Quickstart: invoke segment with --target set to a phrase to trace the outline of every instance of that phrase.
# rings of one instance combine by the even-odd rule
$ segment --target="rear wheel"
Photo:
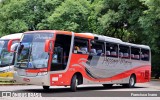
[[[51,86],[43,86],[44,91],[45,90],[49,90],[49,87]]]
[[[103,87],[108,88],[110,88],[114,85],[112,84],[103,84]]]
[[[129,83],[127,84],[123,84],[124,88],[125,87],[133,88],[134,87],[136,82],[136,78],[135,75],[131,75],[130,80],[129,78]]]
[[[78,80],[76,75],[75,74],[72,78],[70,88],[72,92],[75,92],[77,89],[78,84]]]

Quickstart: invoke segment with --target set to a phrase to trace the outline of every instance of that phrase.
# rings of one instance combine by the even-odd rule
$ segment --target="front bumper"
[[[43,76],[36,76],[32,77],[24,76],[20,76],[16,73],[14,73],[14,79],[17,83],[30,84],[38,85],[43,86],[50,86],[50,82],[49,75],[48,74]]]

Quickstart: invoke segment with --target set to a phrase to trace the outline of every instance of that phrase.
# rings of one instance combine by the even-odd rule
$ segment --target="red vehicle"
[[[50,30],[43,30],[39,31],[31,31],[23,33],[21,40],[16,52],[15,68],[14,79],[18,82],[28,84],[42,85],[44,89],[49,89],[49,86],[70,86],[72,91],[76,91],[77,85],[84,84],[103,84],[104,87],[112,86],[114,84],[122,84],[123,86],[134,87],[135,83],[141,83],[150,81],[151,69],[151,55],[149,46],[142,45],[138,45],[124,42],[119,39],[109,37],[105,36],[97,35],[90,33],[77,33],[64,31]],[[10,40],[8,46],[9,49],[14,40]]]

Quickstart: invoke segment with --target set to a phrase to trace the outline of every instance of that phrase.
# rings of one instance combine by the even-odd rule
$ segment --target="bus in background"
[[[22,33],[14,33],[16,34],[12,34],[4,36],[0,38],[0,77],[3,78],[9,78],[13,79],[13,71],[14,57],[14,53],[12,52],[8,52],[7,48],[8,42],[8,41],[12,39],[16,40],[18,40],[14,42],[16,43],[12,46],[12,48],[16,48],[15,47],[19,41],[22,35]]]
[[[114,84],[121,84],[128,87],[134,87],[136,83],[150,82],[151,68],[151,55],[149,46],[133,44],[124,42],[119,39],[109,37],[105,36],[97,35],[90,33],[77,33],[65,31],[47,30],[42,30],[40,31],[33,31],[25,32],[22,37],[16,52],[15,63],[15,70],[14,77],[15,81],[20,83],[40,85],[47,90],[51,86],[70,86],[72,91],[76,91],[78,85],[83,84],[103,84],[104,87],[110,87]],[[8,49],[10,52],[10,48],[14,40],[10,40],[8,45]]]

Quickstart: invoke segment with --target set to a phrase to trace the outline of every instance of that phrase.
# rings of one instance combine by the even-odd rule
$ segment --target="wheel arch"
[[[83,75],[79,72],[75,72],[72,76],[71,80],[75,74],[76,75],[78,79],[78,85],[83,84]]]

